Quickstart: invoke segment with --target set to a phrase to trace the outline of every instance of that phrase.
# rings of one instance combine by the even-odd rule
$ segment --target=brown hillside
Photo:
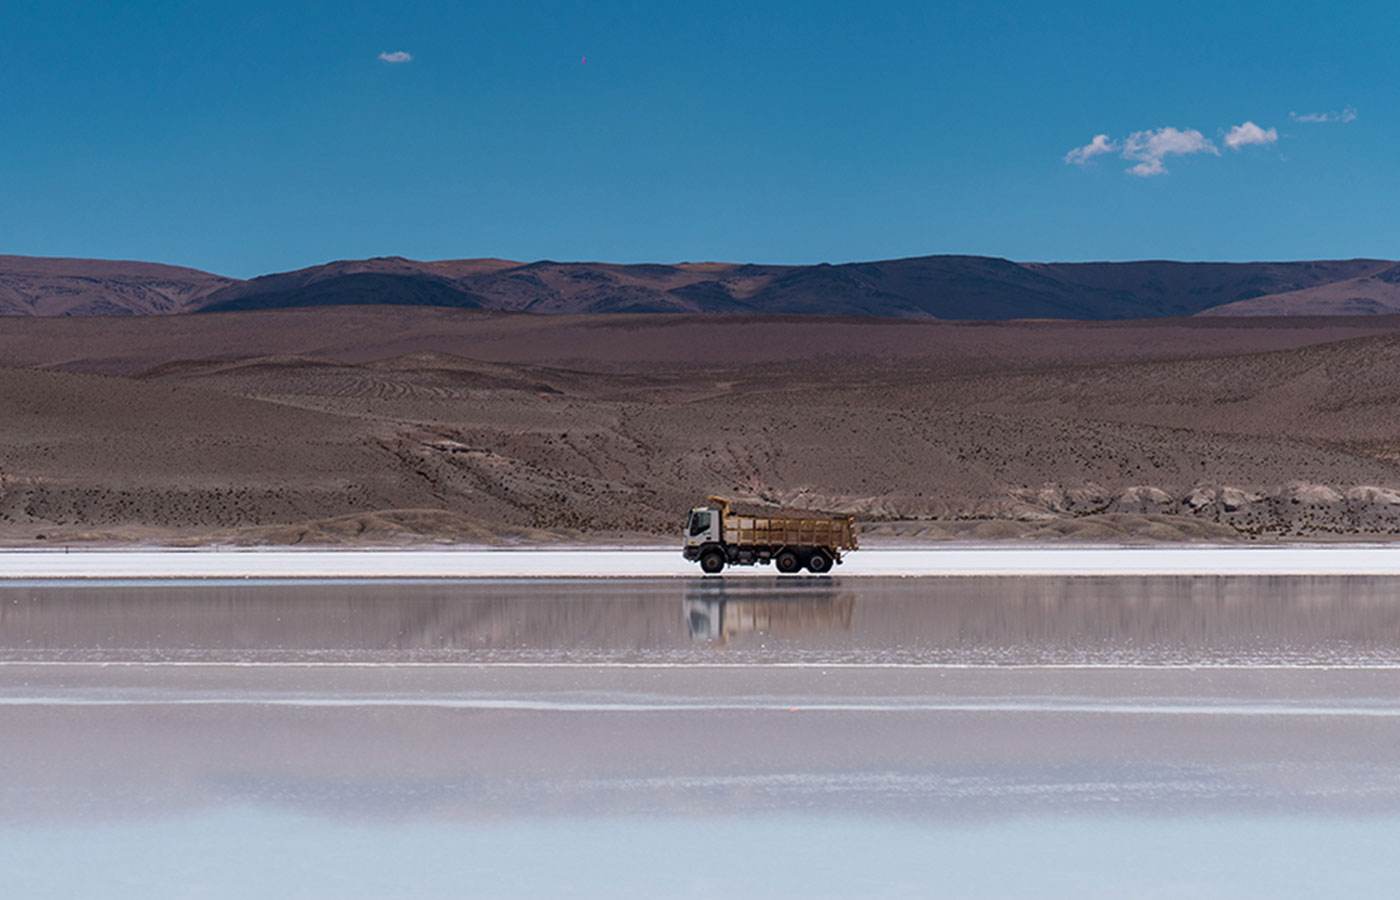
[[[1227,304],[1206,310],[1199,314],[1205,316],[1282,316],[1391,315],[1400,312],[1400,266],[1392,266],[1368,275],[1289,292],[1279,293]]]
[[[1400,327],[1400,317],[1288,318],[1275,320],[1219,318],[1088,323],[1064,321],[982,323],[768,316],[536,316],[479,311],[426,308],[344,307],[151,318],[10,318],[0,326],[0,365],[36,366],[105,374],[134,375],[175,360],[231,360],[301,354],[354,365],[424,351],[489,362],[611,372],[667,372],[791,363],[916,364],[953,370],[1030,369],[1087,363],[1238,354],[1288,348],[1388,332]]]
[[[747,506],[848,512],[882,533],[940,536],[1218,537],[1222,535],[1400,534],[1400,341],[1394,320],[1186,320],[1177,322],[957,324],[835,319],[515,316],[466,311],[354,308],[107,321],[109,332],[90,331],[93,320],[27,320],[0,336],[0,362],[120,372],[103,376],[39,369],[0,369],[0,531],[11,540],[133,536],[273,541],[364,541],[669,535],[686,506],[711,493],[725,493]]]
[[[146,315],[187,311],[196,301],[235,281],[193,269],[141,262],[28,257],[0,255],[0,316],[30,315],[41,316]]]

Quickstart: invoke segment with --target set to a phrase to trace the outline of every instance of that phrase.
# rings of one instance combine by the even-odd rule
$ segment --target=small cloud
[[[1224,143],[1232,149],[1236,150],[1249,145],[1266,145],[1275,143],[1278,139],[1277,129],[1272,128],[1264,129],[1249,120],[1242,124],[1232,127],[1224,139]]]
[[[1114,153],[1134,164],[1124,171],[1128,174],[1143,178],[1169,174],[1165,161],[1168,157],[1201,154],[1220,156],[1221,152],[1217,145],[1196,129],[1169,127],[1136,131],[1120,141],[1103,134],[1096,135],[1089,144],[1070,150],[1063,158],[1065,163],[1083,166],[1094,157]],[[1223,136],[1223,144],[1234,151],[1252,145],[1272,145],[1279,141],[1278,129],[1261,127],[1250,120],[1229,129]],[[1355,117],[1354,111],[1349,107],[1344,115]],[[1349,117],[1337,121],[1350,121]]]
[[[1195,129],[1180,130],[1173,127],[1165,127],[1160,129],[1135,132],[1124,141],[1121,154],[1124,159],[1137,160],[1137,164],[1126,170],[1129,174],[1141,177],[1149,177],[1169,173],[1163,162],[1166,156],[1205,153],[1219,156],[1219,152],[1213,143]]]
[[[1356,109],[1349,105],[1340,112],[1326,112],[1302,114],[1291,112],[1290,117],[1293,121],[1303,123],[1348,123],[1356,120],[1358,116]]]
[[[385,62],[394,64],[411,62],[414,58],[411,54],[405,51],[400,50],[391,52],[382,52],[378,55],[378,59]]]
[[[1064,158],[1065,164],[1085,165],[1089,159],[1099,155],[1114,152],[1118,149],[1116,142],[1111,141],[1106,134],[1100,134],[1095,136],[1089,144],[1069,151]]]

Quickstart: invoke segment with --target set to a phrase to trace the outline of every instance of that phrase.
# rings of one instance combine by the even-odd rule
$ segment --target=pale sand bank
[[[679,549],[578,548],[506,550],[464,549],[305,550],[259,549],[32,550],[0,551],[0,580],[51,579],[254,579],[549,578],[700,577],[699,567],[682,559]],[[850,555],[834,573],[838,577],[883,576],[1125,576],[1164,575],[1217,576],[1400,575],[1400,550],[1392,546],[1324,546],[1216,547],[1051,547],[1013,548],[980,546],[863,550]],[[776,577],[773,567],[743,567],[726,570],[723,578]]]

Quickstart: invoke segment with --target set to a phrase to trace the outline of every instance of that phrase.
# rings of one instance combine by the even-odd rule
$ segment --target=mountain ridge
[[[95,315],[159,315],[325,306],[370,305],[428,306],[551,314],[634,313],[720,313],[858,316],[998,321],[1033,318],[1094,320],[1244,314],[1299,315],[1364,313],[1400,309],[1400,286],[1388,273],[1400,271],[1394,261],[1368,259],[1230,263],[1151,260],[1122,262],[1026,263],[985,256],[937,255],[839,264],[791,265],[710,262],[692,263],[520,262],[493,258],[422,261],[396,257],[343,260],[241,280],[192,269],[144,262],[0,256],[0,315],[76,316]],[[1378,297],[1371,303],[1337,303],[1338,295],[1357,296],[1358,284]]]

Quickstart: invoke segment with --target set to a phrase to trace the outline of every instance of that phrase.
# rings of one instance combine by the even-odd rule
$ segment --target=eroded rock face
[[[1207,514],[1215,507],[1217,496],[1215,488],[1205,487],[1196,487],[1179,500],[1184,512],[1199,514]]]
[[[1247,510],[1250,506],[1264,499],[1263,495],[1244,491],[1240,489],[1231,487],[1225,487],[1221,489],[1219,500],[1222,512],[1231,514]]]
[[[1330,509],[1343,502],[1343,493],[1327,485],[1293,482],[1286,486],[1282,493],[1282,498],[1292,504],[1324,509]]]
[[[774,490],[733,498],[741,504],[854,515],[869,526],[902,521],[944,526],[948,538],[1035,537],[1109,538],[1114,535],[1151,539],[1188,539],[1229,536],[1319,536],[1347,534],[1356,536],[1400,534],[1400,489],[1373,485],[1335,485],[1296,481],[1256,490],[1228,484],[1196,484],[1182,491],[1145,483],[1113,490],[1095,482],[1072,485],[1048,483],[1032,488],[1016,488],[1000,499],[980,499],[962,502],[950,498],[866,497],[814,492]],[[1186,522],[1196,522],[1206,530],[1191,531]]]
[[[1036,489],[1020,489],[1011,491],[1011,496],[1019,503],[1050,513],[1065,513],[1083,515],[1103,511],[1111,502],[1110,492],[1100,484],[1091,481],[1080,485],[1067,486],[1049,482]]]
[[[1148,485],[1141,485],[1127,488],[1115,497],[1110,506],[1110,511],[1120,513],[1159,514],[1169,511],[1174,502],[1172,496],[1162,489]]]
[[[1175,492],[1156,485],[1136,485],[1110,492],[1094,482],[1079,486],[1048,484],[1035,489],[1012,490],[1010,503],[1005,509],[969,511],[972,515],[953,515],[946,518],[993,517],[1045,522],[1103,515],[1178,516],[1218,523],[1244,535],[1324,536],[1330,534],[1400,534],[1400,489],[1371,485],[1342,486],[1295,481],[1265,489],[1248,489],[1232,485],[1200,484]]]
[[[1390,506],[1400,508],[1400,491],[1372,486],[1359,486],[1348,489],[1345,495],[1348,502],[1355,504],[1375,505],[1382,508]]]

